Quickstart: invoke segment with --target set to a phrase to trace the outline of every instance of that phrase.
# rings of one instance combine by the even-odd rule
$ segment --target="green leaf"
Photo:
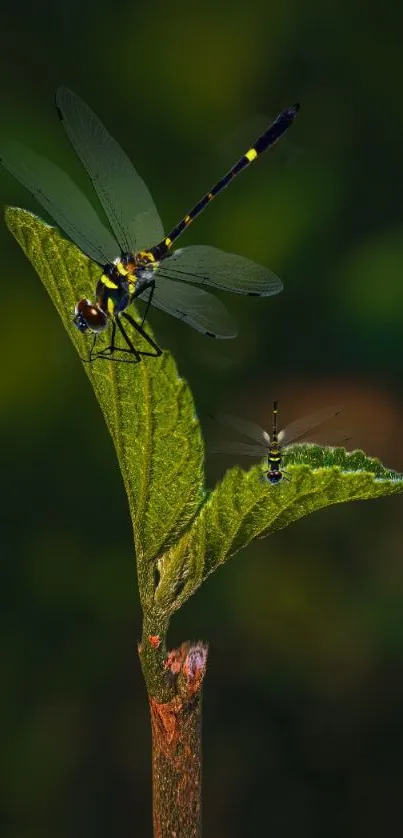
[[[257,465],[247,472],[238,467],[229,470],[208,497],[203,491],[203,445],[191,395],[185,382],[179,378],[172,357],[165,351],[161,358],[146,359],[135,365],[99,361],[84,367],[103,411],[115,445],[130,504],[138,562],[140,591],[147,615],[148,632],[154,634],[157,623],[163,631],[168,618],[216,568],[255,538],[261,538],[320,508],[345,501],[372,498],[403,491],[403,475],[384,468],[380,461],[366,456],[362,451],[347,452],[341,448],[324,448],[311,444],[295,445],[284,449],[284,468],[290,478],[273,487],[263,479],[268,464]],[[100,269],[50,227],[28,212],[9,208],[5,214],[8,226],[35,267],[57,308],[67,331],[80,355],[87,355],[87,341],[71,324],[75,301],[85,295],[91,299]],[[141,338],[130,333],[134,344],[141,349]],[[156,586],[155,565],[158,570],[158,582]]]
[[[346,501],[374,498],[403,491],[403,475],[383,468],[379,460],[369,458],[361,451],[346,452],[344,448],[324,448],[314,445],[292,445],[284,451],[284,464],[290,479],[273,486],[263,479],[268,464],[255,466],[246,472],[237,466],[228,471],[206,501],[192,526],[170,550],[158,560],[160,579],[155,598],[157,607],[164,613],[170,613],[177,609],[217,567],[256,538],[262,538],[321,508]]]
[[[151,560],[175,542],[197,512],[203,499],[203,444],[191,394],[186,382],[178,376],[176,366],[169,352],[164,351],[161,357],[144,359],[138,364],[113,363],[103,359],[84,366],[102,410],[115,446],[130,506],[138,564],[140,590],[142,595],[153,590],[154,583],[150,568]],[[6,223],[35,268],[58,311],[65,327],[80,356],[86,358],[88,354],[88,338],[80,333],[72,323],[74,304],[82,297],[94,298],[94,290],[101,270],[54,229],[29,212],[9,207],[6,211]],[[139,336],[128,329],[131,338],[137,348],[143,348]],[[133,317],[139,317],[132,307]]]

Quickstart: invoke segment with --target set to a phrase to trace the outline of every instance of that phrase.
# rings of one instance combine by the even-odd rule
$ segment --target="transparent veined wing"
[[[164,273],[173,279],[181,280],[191,283],[205,284],[234,293],[246,295],[268,296],[279,293],[283,287],[281,280],[271,271],[242,256],[225,252],[212,246],[199,245],[182,248],[175,251],[162,262]]]
[[[88,106],[70,90],[61,86],[56,93],[56,105],[63,126],[77,154],[87,171],[122,250],[132,252],[148,248],[158,243],[164,236],[164,230],[152,197],[145,183],[137,173],[128,157],[120,146],[110,135],[103,124]]]
[[[231,414],[219,413],[213,417],[215,420],[236,430],[245,436],[257,441],[263,447],[263,452],[267,451],[267,447],[270,442],[270,436],[265,430],[258,425],[250,421],[242,419]]]
[[[344,408],[340,405],[322,409],[306,416],[289,424],[286,428],[279,433],[278,438],[283,445],[288,445],[307,435],[312,430],[339,414]]]
[[[161,309],[172,316],[184,321],[202,334],[221,339],[227,339],[236,337],[237,331],[236,325],[225,308],[219,300],[211,294],[201,289],[174,282],[158,273],[158,277],[154,293],[152,297],[151,305]],[[147,291],[139,296],[135,301],[147,302],[151,291]]]
[[[336,435],[330,431],[326,434],[323,430],[320,434],[315,432],[312,442],[314,444],[325,447],[334,447],[345,446],[345,443],[350,442],[353,438],[351,434],[347,436],[347,431],[338,431]]]
[[[208,444],[208,450],[212,453],[225,453],[229,454],[250,456],[256,458],[261,458],[267,455],[267,446],[251,445],[251,444],[239,442],[239,443],[224,440]]]
[[[0,145],[0,162],[38,201],[75,244],[92,260],[102,265],[118,257],[116,242],[111,233],[102,223],[93,207],[76,185],[62,170],[49,161],[17,143]]]

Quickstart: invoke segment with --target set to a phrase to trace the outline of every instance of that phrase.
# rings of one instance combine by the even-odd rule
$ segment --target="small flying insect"
[[[289,472],[282,470],[282,451],[284,447],[296,442],[307,436],[311,431],[337,415],[343,410],[342,406],[331,407],[325,408],[293,422],[279,432],[277,427],[278,407],[278,402],[274,400],[272,412],[272,428],[271,435],[257,424],[229,414],[219,414],[214,417],[217,421],[237,430],[245,437],[258,443],[257,445],[241,442],[224,441],[212,444],[208,449],[213,453],[226,453],[249,456],[256,458],[267,456],[268,470],[264,475],[266,480],[272,485],[276,485],[283,480],[290,481]]]
[[[100,266],[101,272],[95,291],[95,303],[83,297],[76,303],[73,322],[80,332],[93,334],[93,341],[88,361],[100,358],[138,362],[142,355],[160,355],[162,351],[146,332],[144,326],[151,305],[187,323],[204,335],[222,339],[235,337],[237,331],[227,311],[218,299],[193,283],[210,286],[237,294],[263,297],[279,293],[283,288],[280,279],[268,269],[238,255],[229,254],[211,246],[190,246],[174,251],[172,247],[180,235],[217,195],[224,190],[235,177],[282,137],[294,121],[300,105],[284,110],[231,168],[166,235],[150,192],[122,149],[87,105],[67,88],[60,87],[56,95],[56,109],[67,135],[88,174],[114,234],[103,225],[92,205],[65,173],[53,164],[16,143],[0,152],[0,161],[34,196],[83,253]],[[121,320],[126,320],[149,344],[151,352],[141,352],[135,348]],[[147,305],[140,325],[126,311],[134,299],[141,299]],[[99,336],[112,323],[110,344],[97,352],[94,348]],[[117,328],[126,344],[123,349],[115,343]],[[127,358],[121,358],[115,353],[125,353]]]

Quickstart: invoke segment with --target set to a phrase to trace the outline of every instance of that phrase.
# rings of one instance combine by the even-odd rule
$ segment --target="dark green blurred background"
[[[265,423],[272,399],[279,398],[284,423],[328,404],[342,402],[346,409],[339,431],[354,435],[351,443],[403,471],[402,441],[403,199],[402,10],[387,2],[372,11],[365,2],[201,2],[88,2],[11,4],[3,12],[0,38],[2,135],[17,138],[60,164],[92,195],[51,107],[55,87],[65,83],[86,100],[122,144],[149,185],[165,223],[169,228],[237,157],[253,137],[254,113],[272,115],[299,99],[303,108],[287,140],[256,163],[191,227],[182,243],[207,243],[238,252],[272,268],[284,279],[284,294],[267,301],[221,296],[241,327],[238,341],[210,342],[159,312],[150,318],[161,343],[173,351],[194,392],[200,415],[224,408]],[[2,286],[1,436],[2,442],[1,681],[1,833],[4,838],[127,838],[151,836],[150,743],[148,708],[135,647],[141,626],[128,510],[110,439],[79,361],[36,275],[2,223],[0,227]],[[252,546],[212,577],[172,622],[170,645],[190,637],[208,639],[212,647],[205,689],[204,834],[209,838],[379,836],[402,830],[403,734],[403,499],[399,497],[332,508]],[[18,204],[44,215],[29,195],[4,172],[0,173],[0,204]],[[213,484],[228,463],[208,458],[209,481]]]

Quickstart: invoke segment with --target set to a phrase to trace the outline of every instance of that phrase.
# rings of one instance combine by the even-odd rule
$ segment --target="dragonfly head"
[[[277,470],[271,470],[267,472],[266,472],[265,476],[267,480],[270,484],[275,485],[279,483],[282,479],[282,475],[281,471]]]
[[[90,331],[97,334],[102,332],[107,327],[108,323],[107,314],[96,304],[91,303],[88,299],[83,298],[76,304],[74,314],[73,323],[80,332],[84,333]]]

